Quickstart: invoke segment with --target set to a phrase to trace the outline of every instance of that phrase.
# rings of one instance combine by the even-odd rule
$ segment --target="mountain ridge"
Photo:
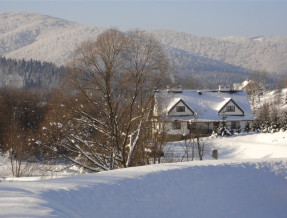
[[[260,40],[252,39],[252,37],[236,37],[232,36],[228,37],[215,38],[204,36],[196,36],[182,32],[168,31],[158,31],[151,31],[161,43],[191,52],[196,55],[217,60],[223,62],[255,71],[257,70],[262,71],[266,71],[272,73],[276,72],[279,73],[287,73],[287,64],[285,61],[287,58],[287,36],[280,36],[264,37],[264,40]]]
[[[198,36],[171,30],[148,30],[144,32],[153,34],[156,39],[161,43],[166,50],[169,58],[173,64],[174,71],[182,77],[192,74],[198,77],[204,74],[203,80],[218,77],[218,80],[222,80],[230,72],[227,81],[222,82],[232,82],[236,80],[242,80],[252,71],[266,71],[272,73],[287,74],[287,40],[287,36],[266,37],[262,36],[244,37],[231,36],[218,38],[214,38],[205,36]],[[47,15],[32,13],[18,13],[12,12],[0,14],[0,55],[9,58],[30,60],[31,59],[54,63],[57,65],[63,65],[70,60],[76,47],[82,42],[88,40],[95,40],[97,36],[108,28],[88,26]]]

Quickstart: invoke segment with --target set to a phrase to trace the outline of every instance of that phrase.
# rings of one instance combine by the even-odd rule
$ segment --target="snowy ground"
[[[277,92],[276,90],[272,90],[265,93],[264,94],[264,95],[260,97],[260,101],[259,103],[259,99],[255,99],[255,103],[257,107],[259,107],[263,105],[265,103],[267,103],[273,106],[277,106],[279,108],[283,111],[286,111],[287,109],[287,105],[286,101],[287,97],[287,88],[283,88],[281,94],[281,99],[279,104],[273,102],[276,101],[277,96]]]
[[[219,150],[219,160],[196,161],[153,165],[123,169],[86,175],[74,176],[45,180],[31,181],[27,178],[22,178],[17,181],[11,181],[5,180],[0,183],[0,217],[116,217],[286,217],[287,211],[287,147],[287,133],[278,133],[274,134],[259,134],[243,135],[225,138],[212,138],[212,145]]]
[[[219,159],[255,159],[278,158],[287,158],[287,132],[272,133],[274,134],[268,133],[269,134],[259,133],[261,134],[255,133],[235,135],[228,137],[213,137],[203,138],[206,145],[205,148],[205,153],[204,160],[208,160],[212,159],[211,154],[213,150],[218,150]],[[186,149],[184,141],[167,144],[165,148],[166,152],[166,156],[177,157],[177,160],[186,159],[186,154],[184,157],[184,152]],[[191,145],[189,145],[188,151],[190,156],[192,151],[191,150]],[[170,160],[168,157],[168,161]]]

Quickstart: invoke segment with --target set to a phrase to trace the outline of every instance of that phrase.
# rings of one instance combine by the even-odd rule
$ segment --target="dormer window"
[[[175,103],[173,103],[171,108],[168,111],[168,115],[171,116],[192,116],[194,115],[194,111],[181,99],[180,99]]]
[[[176,106],[176,112],[185,112],[185,106]]]
[[[229,116],[227,115],[234,116],[244,116],[244,112],[240,106],[233,101],[235,100],[229,99],[231,100],[226,99],[229,100],[225,103],[226,104],[222,106],[218,113],[218,115],[222,115],[221,116],[225,115]]]
[[[235,112],[235,106],[227,106],[226,108],[226,112]]]

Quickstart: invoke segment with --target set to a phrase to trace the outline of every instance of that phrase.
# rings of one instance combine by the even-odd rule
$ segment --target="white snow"
[[[0,210],[3,217],[18,217],[22,216],[37,217],[43,216],[66,217],[285,217],[287,210],[286,206],[287,198],[286,170],[287,159],[282,160],[256,161],[219,161],[191,162],[157,165],[117,170],[95,174],[34,182],[14,182],[1,184]],[[284,173],[276,175],[277,170],[284,168]]]
[[[287,132],[279,132],[277,133],[262,134],[252,133],[250,134],[237,136],[237,135],[229,137],[211,139],[211,141],[213,148],[218,150],[220,159],[257,159],[280,158],[287,158]]]
[[[287,88],[283,88],[281,92],[281,96],[280,103],[275,103],[277,100],[277,90],[273,90],[265,92],[260,98],[260,102],[258,101],[259,99],[256,99],[256,107],[259,107],[266,103],[272,105],[270,106],[275,106],[281,109],[282,111],[287,110],[287,106],[286,102],[287,96]]]
[[[287,132],[278,132],[276,133],[264,133],[236,134],[232,136],[226,137],[218,137],[212,136],[207,138],[203,138],[203,142],[205,143],[205,155],[204,159],[209,160],[213,159],[211,155],[213,149],[218,151],[219,159],[232,160],[260,159],[263,160],[273,158],[287,158]],[[186,160],[186,156],[183,155],[186,150],[185,143],[186,142],[182,141],[180,142],[174,142],[168,143],[165,147],[165,155],[167,158],[174,157],[178,160],[182,159]],[[188,149],[189,156],[191,155],[192,151],[191,145]]]
[[[254,134],[212,139],[214,145],[219,151],[219,160],[196,161],[153,165],[108,171],[94,174],[75,176],[53,179],[33,181],[28,178],[22,178],[8,182],[6,179],[0,183],[0,217],[286,217],[287,209],[287,132],[282,132],[271,134]]]

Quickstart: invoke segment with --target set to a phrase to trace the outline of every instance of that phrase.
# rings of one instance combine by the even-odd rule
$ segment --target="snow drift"
[[[124,169],[94,174],[42,181],[27,182],[21,181],[0,184],[0,216],[7,217],[17,217],[21,216],[36,217],[44,216],[63,217],[285,217],[287,212],[287,185],[286,181],[287,159],[281,160],[274,160],[264,161],[216,161],[194,162],[154,165]]]
[[[285,217],[287,212],[287,138],[286,131],[272,134],[246,134],[223,138],[211,138],[212,148],[219,150],[219,160],[211,160],[207,155],[204,161],[195,161],[178,163],[160,164],[116,170],[94,174],[66,177],[44,180],[34,180],[40,178],[32,177],[14,179],[10,178],[2,178],[0,185],[0,217],[202,217]],[[9,168],[9,162],[2,158],[0,162],[0,172],[3,177],[4,168]],[[177,153],[183,152],[181,146],[177,146]]]

